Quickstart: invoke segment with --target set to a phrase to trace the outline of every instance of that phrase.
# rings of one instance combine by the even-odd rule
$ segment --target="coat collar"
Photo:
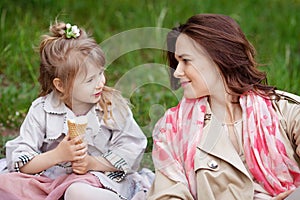
[[[52,91],[52,92],[45,96],[44,99],[44,108],[45,112],[55,114],[66,114],[67,112],[67,108],[65,104],[59,99],[54,91]]]
[[[66,121],[69,118],[74,118],[75,116],[73,112],[61,101],[60,100],[54,92],[52,92],[47,95],[43,97],[42,96],[44,103],[44,109],[46,113],[53,115],[65,115],[65,124],[67,124]],[[95,104],[86,115],[87,115],[88,121],[87,129],[90,133],[88,134],[92,135],[96,135],[99,131],[100,125],[102,122],[102,118],[101,114],[102,112],[102,108],[98,105],[100,104]],[[63,131],[66,135],[67,131],[67,127],[63,127],[65,131]],[[52,122],[55,123],[57,122]]]
[[[47,95],[43,97],[44,101],[44,108],[45,112],[55,114],[65,114],[68,112],[69,108],[58,98],[57,94],[53,91]],[[103,109],[98,105],[100,104],[95,104],[95,106],[88,112],[91,112],[95,114],[98,111],[103,111]]]
[[[225,133],[227,133],[222,129],[226,128],[212,115],[211,115],[210,119],[206,126],[204,127],[203,131],[203,135],[198,146],[198,148],[204,152],[201,156],[205,156],[205,152],[219,158],[229,163],[234,166],[251,179],[250,175],[240,157],[236,151],[229,138]]]

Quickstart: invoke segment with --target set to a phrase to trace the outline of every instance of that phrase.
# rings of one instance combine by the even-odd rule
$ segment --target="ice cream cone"
[[[75,138],[77,136],[85,133],[87,124],[87,117],[85,116],[80,116],[72,119],[68,119],[67,122],[69,130],[69,134],[71,139]],[[83,142],[82,140],[78,143],[82,143]]]

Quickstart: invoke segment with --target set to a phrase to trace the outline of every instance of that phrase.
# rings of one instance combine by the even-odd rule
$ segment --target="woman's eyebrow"
[[[175,53],[174,56],[175,54],[175,58],[189,57],[190,55],[183,53],[184,54],[179,54],[179,55]]]

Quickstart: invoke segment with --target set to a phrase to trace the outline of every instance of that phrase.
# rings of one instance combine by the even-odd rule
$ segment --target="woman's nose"
[[[179,78],[183,76],[184,74],[183,68],[181,64],[179,62],[178,64],[175,71],[173,75],[174,75],[175,78]]]

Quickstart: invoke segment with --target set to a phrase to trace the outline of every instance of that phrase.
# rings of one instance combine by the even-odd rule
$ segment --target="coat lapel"
[[[205,126],[203,130],[203,134],[202,138],[198,147],[202,151],[200,155],[202,156],[206,156],[206,153],[217,157],[229,163],[235,167],[251,179],[249,173],[245,167],[244,164],[236,151],[229,138],[225,133],[226,133],[221,123],[212,115],[210,122]]]

